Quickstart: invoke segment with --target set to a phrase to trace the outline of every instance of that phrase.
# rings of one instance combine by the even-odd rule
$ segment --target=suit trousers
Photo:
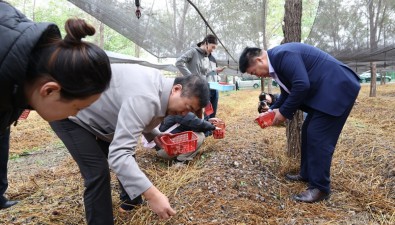
[[[109,143],[97,139],[96,136],[77,124],[67,119],[59,121],[51,122],[49,123],[57,135],[63,142],[78,165],[84,181],[85,190],[84,193],[84,201],[87,224],[96,225],[101,224],[106,225],[110,225],[114,224],[113,211],[111,193],[111,183],[110,171],[107,159]]]
[[[309,188],[317,188],[326,193],[330,193],[330,169],[334,150],[341,132],[354,104],[351,104],[340,117],[332,116],[322,112],[311,109],[309,110],[306,118],[303,123],[302,130],[301,162],[300,169],[300,175],[309,181]]]
[[[10,138],[10,129],[8,128],[4,133],[0,134],[0,205],[3,205],[7,200],[4,195],[8,187],[8,183],[7,174],[8,170],[9,150],[10,144],[9,146]]]

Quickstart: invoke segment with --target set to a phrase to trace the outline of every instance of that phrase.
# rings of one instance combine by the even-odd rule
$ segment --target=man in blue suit
[[[297,201],[306,202],[317,202],[330,198],[330,170],[333,153],[339,136],[357,97],[360,89],[359,78],[350,68],[327,53],[312,46],[300,43],[287,43],[265,51],[259,48],[246,47],[239,58],[239,68],[242,73],[246,72],[259,77],[271,77],[276,80],[281,89],[280,98],[270,108],[275,114],[273,125],[277,125],[288,119],[292,119],[295,112],[300,109],[308,113],[302,128],[301,164],[299,174],[286,174],[287,179],[293,181],[303,181],[309,183],[307,190],[292,197]]]

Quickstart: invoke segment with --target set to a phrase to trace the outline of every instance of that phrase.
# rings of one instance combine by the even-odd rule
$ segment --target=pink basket
[[[183,132],[174,134],[167,134],[160,137],[161,143],[162,141],[162,146],[166,152],[169,156],[174,156],[187,153],[192,152],[196,150],[198,136],[191,131],[185,131],[187,132]]]
[[[255,119],[255,123],[256,121],[262,129],[272,125],[275,115],[275,113],[273,112],[267,112],[265,113],[261,114]]]

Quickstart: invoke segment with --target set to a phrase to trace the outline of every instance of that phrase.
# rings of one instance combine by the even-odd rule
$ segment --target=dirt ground
[[[286,156],[286,146],[285,127],[271,127],[262,129],[251,121],[257,116],[256,108],[259,90],[244,90],[236,92],[221,92],[218,117],[226,122],[226,138],[218,140],[208,137],[195,160],[186,167],[177,167],[156,158],[154,151],[138,147],[137,156],[139,165],[159,190],[168,196],[172,205],[177,211],[177,215],[166,221],[161,221],[144,205],[129,213],[119,213],[118,185],[114,175],[112,180],[114,213],[116,224],[364,224],[395,224],[395,126],[395,85],[378,86],[377,97],[373,98],[368,97],[369,87],[365,85],[339,139],[332,164],[332,194],[330,200],[313,204],[296,203],[291,199],[291,195],[305,190],[306,185],[302,183],[294,183],[284,180],[284,173],[298,170],[298,159],[292,159]],[[12,159],[9,164],[9,178],[10,186],[7,193],[10,198],[21,200],[18,205],[9,209],[0,211],[0,224],[84,224],[83,191],[83,183],[78,168],[67,151],[50,129],[37,115],[33,114],[25,121],[21,121],[17,127],[12,129]]]

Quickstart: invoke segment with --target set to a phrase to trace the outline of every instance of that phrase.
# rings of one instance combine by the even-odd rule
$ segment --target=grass
[[[333,193],[329,201],[312,204],[303,204],[292,201],[290,196],[307,188],[303,183],[289,183],[282,178],[286,172],[298,170],[299,160],[290,158],[286,154],[285,127],[271,127],[262,129],[252,122],[256,115],[259,90],[244,90],[236,92],[221,92],[218,117],[226,121],[226,138],[219,140],[207,138],[195,160],[185,168],[176,168],[156,158],[154,151],[139,147],[137,151],[137,159],[141,168],[158,188],[167,195],[172,205],[177,211],[177,215],[166,221],[161,221],[145,205],[129,213],[118,213],[118,185],[114,175],[112,180],[114,213],[116,224],[395,224],[395,134],[395,85],[378,86],[376,98],[368,98],[369,86],[363,86],[355,106],[344,128],[337,145],[333,160],[331,173]],[[44,164],[35,169],[28,167],[24,170],[10,170],[8,196],[22,201],[15,207],[0,211],[0,223],[9,224],[85,224],[83,201],[83,182],[76,164],[68,155],[57,162],[56,167],[45,167],[46,154],[42,154]],[[36,146],[47,150],[66,151],[45,123],[35,115],[20,123],[21,127],[13,128],[12,152],[19,154],[17,149],[32,149]]]

